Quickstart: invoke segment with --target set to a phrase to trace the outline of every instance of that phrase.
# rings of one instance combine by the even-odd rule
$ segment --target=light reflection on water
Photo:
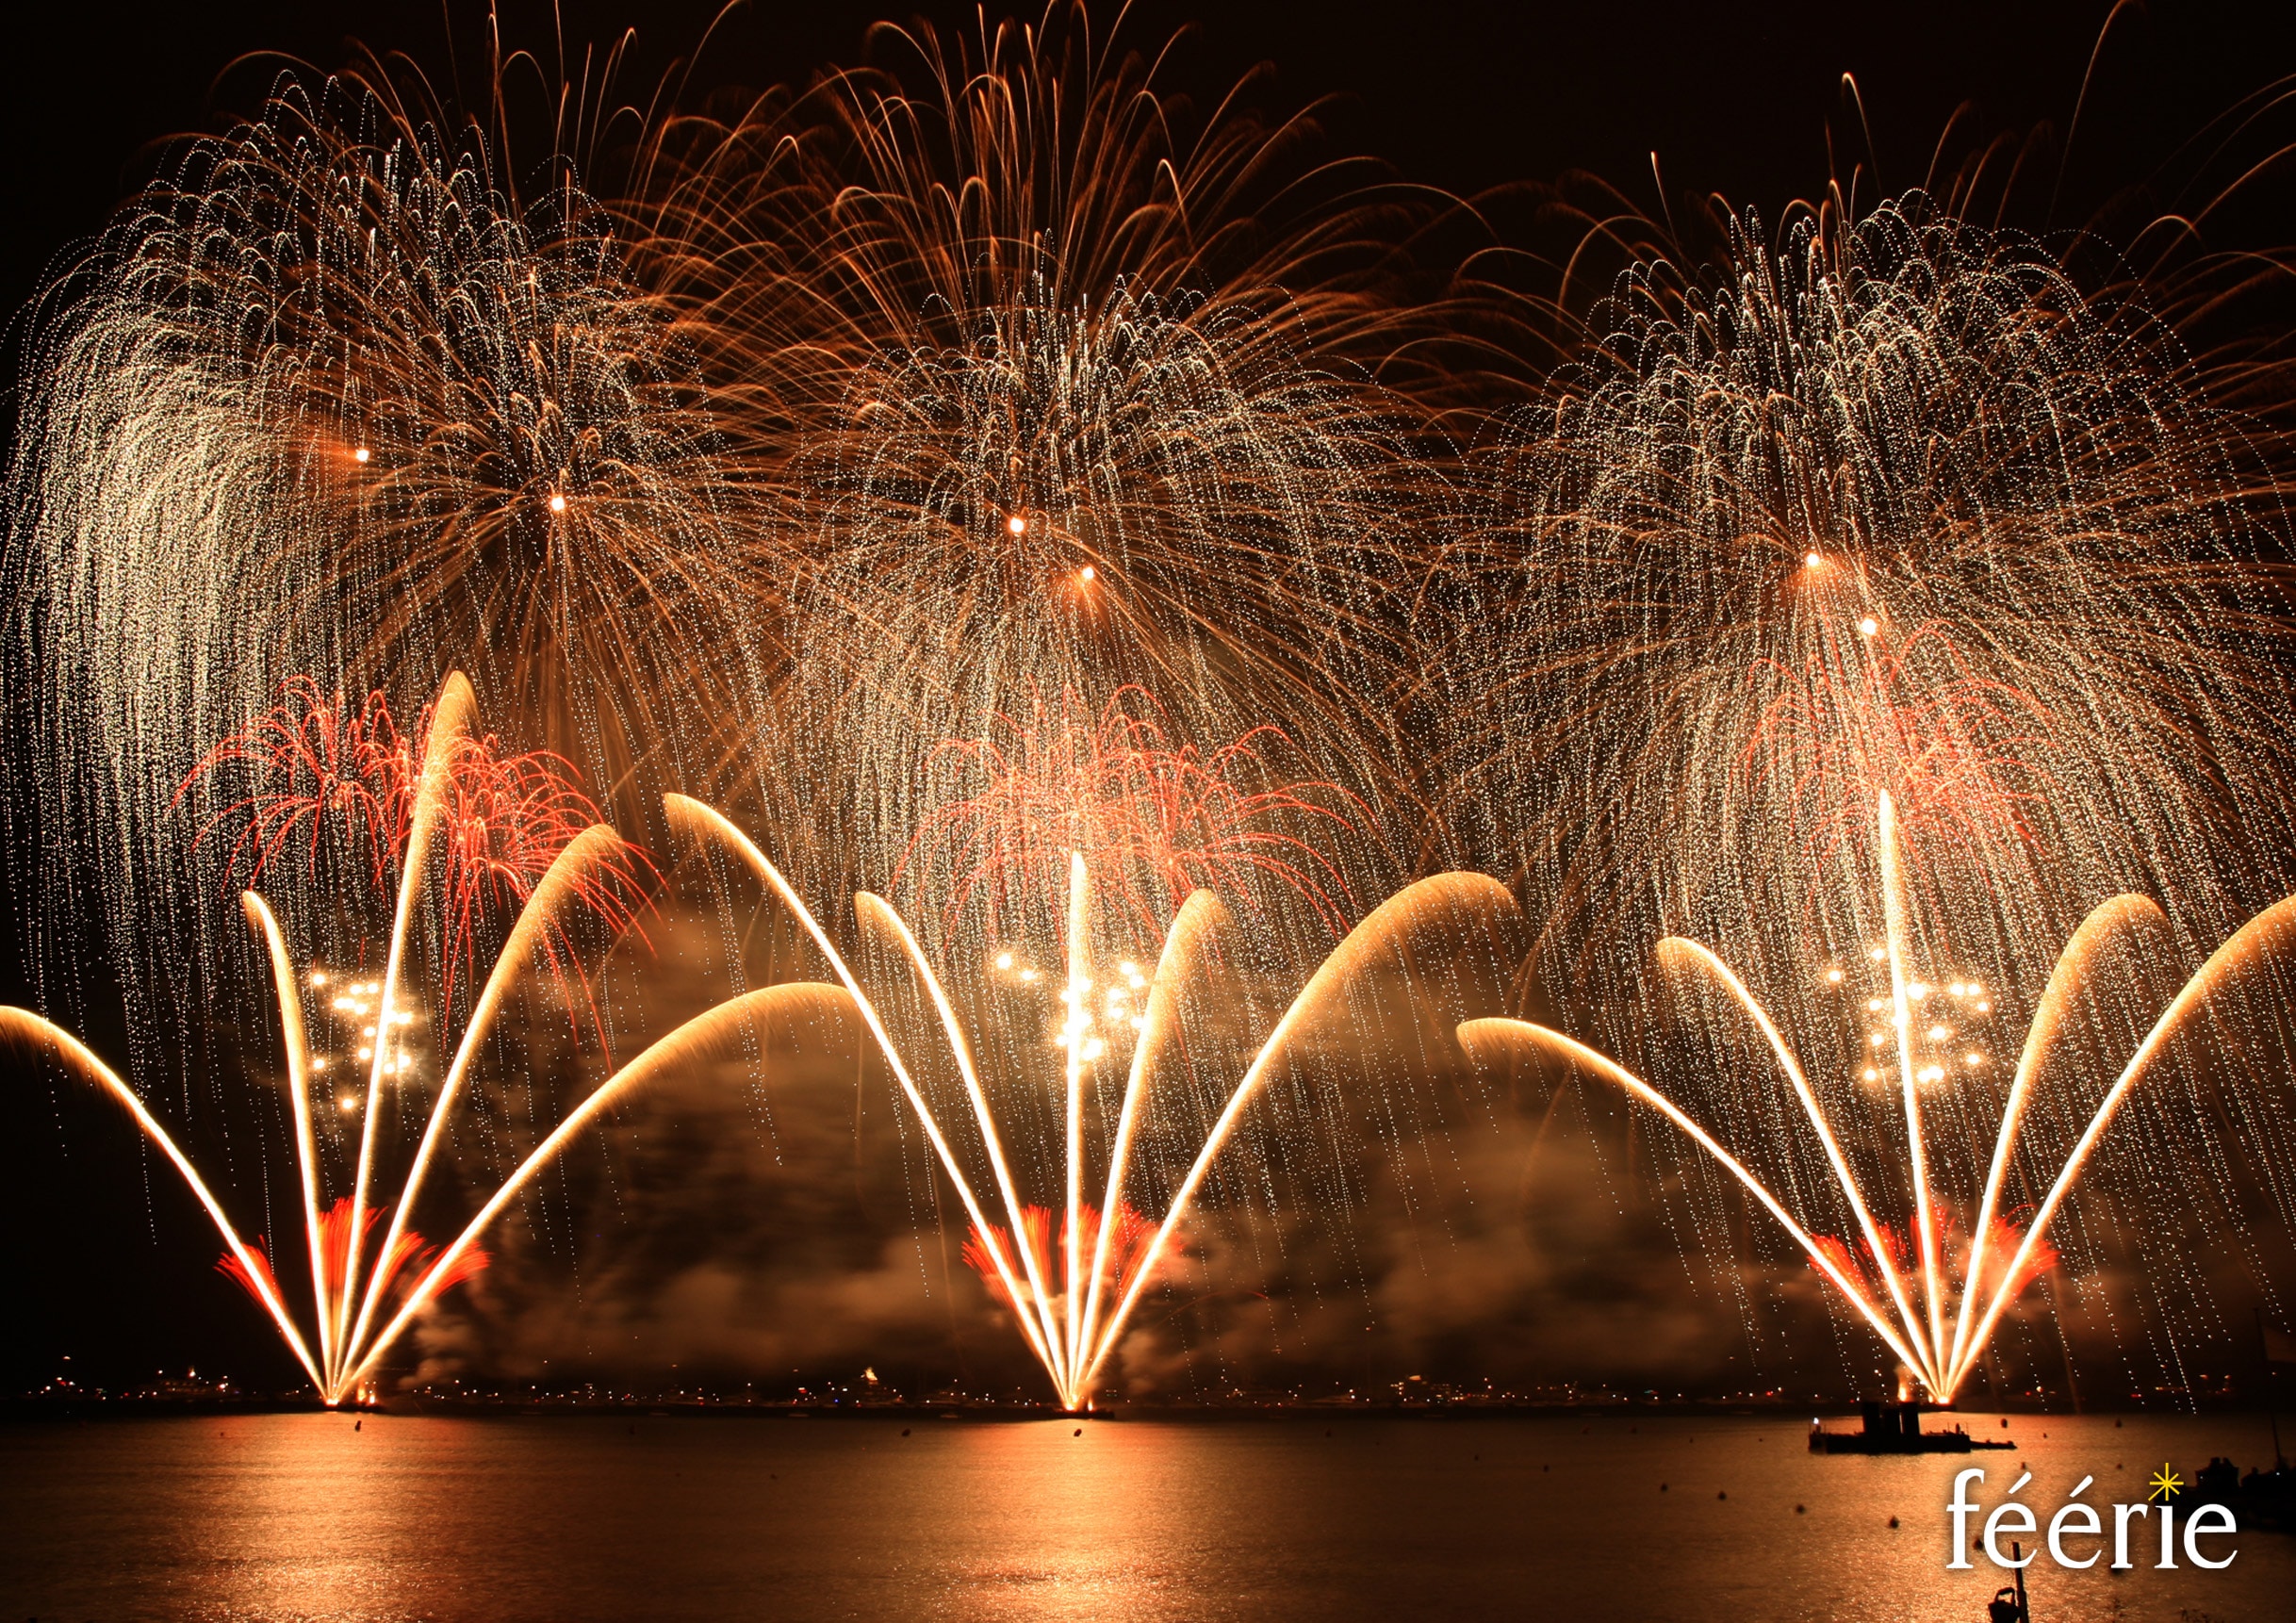
[[[1990,1502],[2025,1465],[2043,1517],[2083,1473],[2098,1476],[2091,1500],[2141,1499],[2148,1471],[2170,1460],[2186,1474],[2217,1452],[2252,1464],[2270,1451],[2262,1419],[2019,1417],[2017,1453],[1876,1459],[1808,1455],[1797,1419],[1648,1416],[1405,1421],[1302,1418],[1234,1423],[1019,1423],[610,1418],[462,1419],[309,1415],[0,1427],[0,1617],[83,1623],[150,1618],[346,1623],[885,1618],[1035,1620],[1298,1619],[1307,1623],[1423,1617],[1897,1619],[1981,1623],[1994,1572],[1947,1573],[1945,1502],[1955,1470],[1986,1466]],[[2039,1565],[2028,1573],[2036,1618],[2286,1618],[2296,1592],[2296,1537],[2250,1531],[2231,1569],[2068,1573]]]

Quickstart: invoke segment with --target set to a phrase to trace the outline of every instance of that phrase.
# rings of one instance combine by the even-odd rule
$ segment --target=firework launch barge
[[[2014,1449],[2014,1440],[1976,1438],[1957,1425],[1951,1432],[1923,1433],[1920,1422],[1923,1406],[1917,1402],[1894,1403],[1871,1402],[1861,1404],[1862,1426],[1858,1432],[1829,1432],[1813,1418],[1809,1438],[1810,1452],[1833,1454],[1965,1453],[1974,1451]]]

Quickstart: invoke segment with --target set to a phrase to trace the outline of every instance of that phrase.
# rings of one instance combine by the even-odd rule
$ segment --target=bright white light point
[[[326,1068],[328,1061],[326,1056],[314,1056],[311,1061],[311,1067],[314,1072],[322,1071]]]
[[[1983,995],[1984,990],[1980,983],[1968,983],[1966,990],[1969,995],[1976,996]]]
[[[1129,959],[1120,962],[1119,969],[1120,973],[1127,977],[1136,976],[1139,973],[1138,965]]]
[[[1820,567],[1823,563],[1822,555],[1814,550],[1806,555],[1805,561],[1806,566],[1812,568]]]
[[[1833,968],[1827,971],[1827,978],[1829,983],[1840,983],[1844,977],[1843,971],[1838,968]]]
[[[1972,1052],[1965,1056],[1965,1064],[1972,1067],[1980,1066],[1984,1061],[1984,1057],[1981,1053]]]
[[[1933,1025],[1928,1032],[1928,1040],[1934,1041],[1943,1041],[1950,1034],[1948,1028],[1943,1025]]]
[[[1095,569],[1093,566],[1085,565],[1080,571],[1080,580],[1089,582],[1095,579]]]
[[[354,1095],[345,1095],[338,1098],[338,1109],[346,1113],[354,1111],[357,1107],[357,1101]]]
[[[371,1057],[372,1052],[371,1047],[361,1047],[357,1052],[357,1057],[364,1059]]]
[[[369,461],[371,453],[369,448],[362,446],[353,451],[353,458],[356,463],[364,465]]]
[[[1008,519],[1007,526],[1009,533],[1016,537],[1025,533],[1027,527],[1027,520],[1024,516],[1014,515]]]
[[[1877,620],[1869,616],[1861,619],[1859,623],[1859,629],[1861,634],[1870,637],[1878,633],[1878,625]]]
[[[1020,978],[1025,982],[1030,982],[1036,979],[1038,972],[1031,968],[1025,968],[1020,973]]]
[[[566,500],[563,494],[553,494],[549,500],[549,510],[554,513],[562,513],[566,511]]]
[[[1087,1039],[1082,1051],[1083,1057],[1086,1060],[1098,1059],[1105,1052],[1105,1044],[1101,1039],[1096,1037]]]
[[[1925,983],[1916,982],[1908,987],[1908,996],[1916,1002],[1925,1000],[1931,989]]]
[[[994,960],[996,968],[1000,970],[1009,970],[1013,967],[1014,959],[1013,955],[1009,952],[999,953]]]
[[[1948,989],[1949,995],[1958,998],[1963,996],[1966,991],[1965,984],[1957,982],[1950,985]]]
[[[1878,1032],[1869,1034],[1869,1044],[1876,1047],[1881,1046],[1885,1040],[1884,1035]]]
[[[1885,1000],[1877,997],[1868,999],[1866,1006],[1870,1012],[1880,1012],[1885,1007]]]
[[[1976,1008],[1979,1013],[1990,1013],[1990,1002],[1981,1001],[1976,1005]]]
[[[1886,953],[1884,948],[1877,946],[1869,949],[1869,956],[1875,961],[1878,962],[1884,960]]]
[[[1143,1030],[1146,1023],[1145,1016],[1133,1016],[1129,1023],[1135,1031]]]
[[[1862,1072],[1862,1079],[1869,1083],[1879,1080],[1879,1074],[1876,1069],[1869,1067]]]
[[[309,983],[315,987],[320,987],[326,984],[327,977],[322,971],[314,970],[309,976]]]

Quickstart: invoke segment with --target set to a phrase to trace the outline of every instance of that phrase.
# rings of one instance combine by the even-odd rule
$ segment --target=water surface
[[[1108,1423],[1074,1424],[668,1418],[457,1418],[296,1415],[0,1426],[0,1618],[80,1623],[192,1618],[206,1623],[623,1623],[627,1620],[1054,1619],[1347,1623],[1404,1618],[1982,1619],[1995,1573],[1947,1573],[1945,1502],[1955,1470],[1983,1464],[1995,1495],[2025,1465],[2044,1515],[2084,1473],[2099,1478],[2091,1498],[2137,1500],[2163,1460],[2187,1472],[2215,1452],[2253,1463],[2271,1447],[2261,1419],[2018,1417],[2019,1452],[1894,1459],[1810,1456],[1798,1418],[1649,1416]],[[2245,1531],[2225,1571],[2029,1573],[2037,1623],[2092,1618],[2285,1619],[2296,1612],[2296,1537]]]

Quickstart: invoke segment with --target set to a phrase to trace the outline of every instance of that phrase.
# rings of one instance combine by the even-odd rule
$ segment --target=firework
[[[198,785],[237,780],[246,791],[215,812],[198,837],[203,841],[232,830],[231,871],[252,885],[296,845],[311,877],[333,835],[347,831],[370,881],[380,890],[390,873],[420,866],[421,854],[413,850],[416,802],[428,770],[436,776],[428,841],[441,853],[437,910],[443,922],[442,1013],[451,1014],[458,981],[468,977],[482,917],[496,904],[525,903],[563,852],[599,820],[597,807],[576,786],[568,762],[549,751],[505,753],[494,736],[476,736],[453,714],[441,726],[436,706],[425,711],[414,732],[439,754],[435,765],[398,730],[383,695],[371,694],[355,709],[305,677],[284,683],[281,701],[210,749],[177,793],[179,798]],[[574,902],[619,932],[634,925],[633,902],[648,866],[642,852],[623,843],[601,863],[582,865],[572,877]],[[536,943],[562,981],[569,943],[553,924]],[[467,714],[467,685],[450,681],[447,700]]]
[[[688,833],[731,849],[795,917],[850,994],[962,1204],[970,1226],[964,1255],[992,1284],[1068,1409],[1087,1406],[1139,1301],[1173,1247],[1204,1182],[1293,1039],[1336,1007],[1369,969],[1399,960],[1405,938],[1443,916],[1488,924],[1514,910],[1505,887],[1480,876],[1451,873],[1417,882],[1372,911],[1321,961],[1217,1107],[1207,1131],[1159,1204],[1131,1199],[1147,1168],[1138,1154],[1157,1071],[1176,1031],[1178,1002],[1225,910],[1210,892],[1196,891],[1179,910],[1151,973],[1120,963],[1115,985],[1100,985],[1091,948],[1090,870],[1081,853],[1069,856],[1058,1045],[1063,1058],[1058,1150],[1048,1157],[1065,1197],[1057,1237],[1051,1206],[1026,1198],[1010,1156],[1009,1127],[995,1108],[955,1005],[912,931],[883,899],[863,892],[855,900],[863,926],[896,946],[935,1014],[962,1097],[936,1099],[825,930],[765,855],[720,813],[685,796],[669,798],[670,818]],[[1105,1143],[1105,1195],[1095,1206],[1086,1199],[1092,1138]],[[1125,1080],[1112,1107],[1101,1073],[1121,1063],[1129,1045]],[[991,1199],[1003,1207],[1003,1225],[989,1217]],[[1158,1221],[1140,1215],[1153,1203],[1164,1206]]]
[[[911,842],[894,879],[912,874],[917,893],[941,895],[943,936],[954,937],[959,917],[977,896],[991,935],[1009,915],[1065,888],[1069,855],[1080,854],[1089,864],[1095,893],[1118,902],[1145,928],[1160,932],[1194,891],[1208,888],[1258,911],[1261,883],[1304,903],[1337,936],[1351,892],[1342,870],[1304,830],[1356,836],[1372,819],[1368,806],[1335,783],[1271,779],[1267,757],[1290,747],[1283,730],[1266,724],[1209,751],[1169,742],[1161,708],[1144,689],[1128,688],[1111,697],[1095,716],[1072,689],[1055,705],[1036,704],[1028,721],[996,716],[983,737],[944,741],[934,764],[952,780],[952,791]]]
[[[1840,1122],[1850,1110],[1838,1087],[1829,1111],[1775,1020],[1723,960],[1701,943],[1677,937],[1660,943],[1661,962],[1706,978],[1741,1009],[1765,1040],[1798,1107],[1694,1111],[1599,1051],[1541,1025],[1506,1018],[1465,1022],[1458,1035],[1472,1056],[1495,1058],[1523,1048],[1589,1071],[1654,1108],[1724,1169],[1789,1235],[1815,1268],[1940,1404],[1949,1404],[1982,1356],[1996,1326],[2032,1279],[2057,1261],[2047,1235],[2117,1114],[2161,1053],[2213,998],[2296,944],[2296,896],[2251,919],[2215,952],[2153,1023],[2046,1176],[2022,1230],[2006,1216],[2011,1173],[2029,1147],[2034,1089],[2053,1059],[2070,1010],[2101,953],[2164,922],[2158,909],[2141,896],[2119,895],[2094,909],[2063,950],[2037,1008],[2000,1112],[1956,1278],[1947,1211],[1940,1196],[1938,1115],[1950,1123],[1944,1141],[1976,1144],[1972,1093],[1993,1094],[1973,1075],[1989,1061],[1966,1025],[1989,1001],[1983,982],[1937,987],[1916,977],[1894,806],[1885,791],[1878,796],[1876,839],[1886,936],[1877,954],[1886,969],[1887,995],[1871,1000],[1881,1024],[1873,1046],[1894,1050],[1891,1077],[1870,1063],[1861,1071],[1866,1094],[1896,1098],[1904,1160],[1897,1172],[1912,1210],[1901,1226],[1878,1220],[1874,1178],[1854,1169],[1861,1145],[1845,1143]],[[1926,1008],[1934,990],[1967,1007],[1943,1012]],[[1853,1220],[1857,1249],[1833,1231],[1844,1215]],[[1764,1178],[1748,1162],[1779,1168]]]
[[[573,987],[570,926],[580,913],[621,935],[633,925],[645,859],[604,824],[577,817],[589,804],[546,756],[502,756],[492,740],[471,736],[471,690],[456,677],[425,713],[418,746],[408,746],[376,700],[353,709],[306,684],[210,753],[206,771],[254,764],[263,786],[226,813],[243,824],[237,846],[255,874],[277,866],[291,838],[318,847],[326,824],[341,825],[376,877],[398,875],[385,965],[373,978],[336,977],[313,964],[299,965],[272,907],[253,888],[241,893],[242,910],[268,957],[285,1050],[312,1296],[307,1316],[293,1313],[261,1238],[243,1238],[206,1182],[134,1089],[69,1033],[25,1009],[0,1009],[0,1034],[53,1057],[120,1103],[183,1176],[228,1247],[221,1267],[264,1308],[323,1400],[332,1406],[359,1392],[380,1360],[429,1303],[487,1262],[476,1240],[507,1203],[601,1110],[664,1071],[715,1052],[747,1034],[813,1013],[832,989],[795,985],[731,1000],[683,1025],[603,1080],[519,1163],[452,1242],[433,1248],[408,1222],[500,1011],[538,959]],[[516,903],[507,933],[454,1043],[378,1244],[377,1156],[391,1126],[420,1109],[410,1094],[417,1011],[409,995],[409,932],[435,868],[436,892],[427,898],[450,937],[442,955],[449,969],[467,957],[475,914]],[[328,1089],[321,1079],[330,1063],[304,1010],[307,989],[352,1029],[366,1085]],[[350,1116],[359,1123],[349,1194],[327,1200],[326,1123]]]
[[[1226,741],[1280,713],[1318,779],[1384,778],[1403,645],[1425,533],[1448,499],[1428,451],[1410,339],[1431,324],[1400,289],[1401,243],[1433,203],[1344,164],[1303,173],[1308,123],[1265,128],[1237,97],[1203,120],[1157,83],[1156,63],[1095,39],[1081,9],[1052,8],[1041,29],[985,22],[977,41],[885,29],[888,69],[830,74],[800,96],[764,96],[737,121],[669,120],[636,199],[615,205],[633,221],[631,261],[704,356],[729,432],[770,479],[793,573],[788,637],[795,662],[766,751],[795,778],[772,819],[796,838],[800,814],[831,815],[845,846],[823,883],[890,865],[899,848],[850,849],[873,830],[914,830],[934,810],[914,748],[1073,689],[1099,698],[1134,683],[1153,688],[1183,739]]]
[[[174,790],[209,741],[260,707],[282,680],[303,671],[428,693],[452,669],[609,783],[652,751],[681,751],[692,730],[650,729],[635,713],[724,715],[764,681],[743,662],[775,628],[767,587],[729,535],[741,498],[717,460],[708,413],[661,313],[628,281],[606,226],[569,179],[521,201],[478,129],[389,101],[365,84],[332,80],[313,90],[287,84],[251,123],[196,144],[131,205],[58,287],[37,327],[14,466],[14,648],[40,650],[38,668],[8,670],[40,714],[38,791],[69,881],[96,889],[137,1004],[185,966],[155,959],[189,941],[205,969],[221,944],[204,933],[141,935],[139,917],[198,888],[178,836]],[[690,661],[663,631],[708,635],[713,657]]]
[[[1554,930],[1536,968],[1550,995],[1581,996],[1605,943],[1687,929],[1722,937],[1760,980],[1871,927],[1860,915],[1877,796],[1893,795],[1930,949],[2037,981],[2089,902],[2128,889],[2177,898],[2173,924],[2189,947],[2213,941],[2278,891],[2253,853],[2286,844],[2280,683],[2270,659],[2283,608],[2248,461],[2232,424],[2210,412],[2170,336],[2127,298],[2094,303],[2021,240],[1940,218],[1913,198],[1849,225],[1804,221],[1774,250],[1742,220],[1728,262],[1704,285],[1659,264],[1621,282],[1606,344],[1562,381],[1554,416],[1492,461],[1499,540],[1484,580],[1511,605],[1472,614],[1457,663],[1463,712],[1487,731],[1466,746],[1459,778],[1494,823],[1515,808],[1533,892],[1559,899]]]

